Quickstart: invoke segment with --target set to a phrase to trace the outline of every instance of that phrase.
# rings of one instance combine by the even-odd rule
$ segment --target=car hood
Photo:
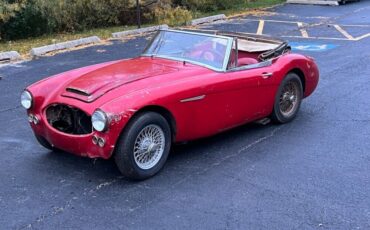
[[[65,86],[63,91],[62,96],[78,99],[87,102],[92,102],[106,93],[116,88],[126,84],[147,78],[170,73],[178,70],[177,68],[157,63],[154,63],[149,60],[137,59],[132,59],[128,60],[124,60],[110,64],[83,74],[76,77]]]

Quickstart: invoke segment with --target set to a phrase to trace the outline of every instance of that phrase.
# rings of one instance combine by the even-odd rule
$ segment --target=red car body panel
[[[266,117],[272,113],[275,97],[280,83],[287,73],[294,71],[302,74],[304,85],[304,97],[309,96],[317,86],[319,77],[318,68],[311,58],[297,54],[286,53],[273,60],[271,65],[259,68],[236,71],[217,72],[201,66],[183,62],[160,58],[142,57],[105,63],[69,71],[41,81],[32,85],[26,89],[34,96],[34,105],[27,113],[37,116],[40,121],[37,125],[30,123],[35,134],[44,138],[55,147],[82,156],[108,158],[112,156],[117,141],[125,126],[133,116],[141,110],[152,109],[167,111],[173,119],[174,133],[174,141],[179,142],[209,136],[248,122]],[[61,132],[52,127],[47,121],[45,111],[51,104],[63,104],[80,109],[90,116],[98,108],[107,113],[110,121],[108,130],[104,132],[93,131],[92,133],[83,135],[72,135]],[[104,147],[99,147],[91,142],[94,135],[104,138],[106,143]],[[269,78],[262,77],[265,72],[270,72],[274,75]],[[82,92],[77,94],[75,90]]]

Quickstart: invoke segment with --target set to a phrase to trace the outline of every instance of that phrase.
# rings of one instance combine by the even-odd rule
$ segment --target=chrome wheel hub
[[[135,141],[134,148],[134,158],[136,163],[138,167],[145,170],[153,168],[160,160],[163,154],[165,145],[165,136],[163,130],[159,126],[155,125],[148,125],[141,130],[137,137]]]

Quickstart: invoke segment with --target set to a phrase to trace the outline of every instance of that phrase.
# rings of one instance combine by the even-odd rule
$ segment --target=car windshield
[[[224,69],[226,61],[228,46],[231,42],[229,38],[204,34],[176,31],[160,31],[146,50],[143,55],[146,56],[155,56],[182,61],[186,61],[208,67],[212,69],[220,70]]]

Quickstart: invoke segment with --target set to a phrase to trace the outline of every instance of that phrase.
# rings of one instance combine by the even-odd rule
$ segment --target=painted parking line
[[[357,41],[370,37],[370,33],[366,34],[360,36],[352,38],[354,39],[343,38],[327,37],[322,37],[318,36],[312,37],[313,36],[309,37],[295,36],[283,36],[281,37],[290,38],[304,38],[311,39],[326,40],[330,40],[347,41]]]
[[[365,38],[370,37],[370,33],[363,35],[355,38],[356,41],[361,40]]]
[[[264,20],[259,20],[259,23],[258,28],[256,34],[258,35],[262,35],[263,34],[264,24]]]
[[[302,35],[302,37],[308,38],[309,37],[308,34],[307,30],[303,27],[303,23],[301,22],[297,22],[298,27]]]
[[[351,35],[340,26],[338,25],[334,25],[334,29],[335,28],[344,36],[350,40],[354,40],[354,37]]]
[[[250,34],[265,35],[273,35],[265,28],[272,23],[276,23],[291,24],[296,26],[296,30],[300,32],[300,36],[286,34],[280,35],[281,37],[292,38],[314,39],[323,40],[329,40],[352,41],[358,41],[368,37],[370,37],[370,25],[349,25],[341,24],[343,25],[335,24],[331,24],[319,23],[309,24],[304,22],[298,21],[290,21],[266,19],[242,19],[238,18],[240,19],[236,19],[239,23],[243,21],[246,22],[258,22],[258,27],[256,32],[249,32]],[[333,34],[333,36],[320,36],[320,34],[314,35],[310,34],[310,29],[316,29],[321,26],[328,26],[328,28],[335,28],[336,34]],[[355,36],[349,33],[344,27],[353,27],[364,28],[365,32],[366,33]],[[290,32],[288,31],[281,31],[284,32]],[[231,19],[231,23],[234,19]]]
[[[296,36],[291,36],[285,35],[281,37],[288,38],[299,38],[310,39],[325,40],[330,40],[345,41],[349,41],[349,39],[343,38],[326,37],[312,36],[308,37]],[[357,40],[352,40],[355,41]]]
[[[340,26],[351,27],[357,27],[370,28],[370,25],[362,24],[357,24],[359,25],[353,24],[343,24]],[[327,24],[330,25],[335,25],[333,24]]]
[[[297,21],[289,21],[277,20],[267,19],[263,19],[266,23],[267,22],[285,23],[290,24],[297,24]],[[257,21],[263,20],[261,19],[236,19],[239,21],[248,21],[246,22],[250,21],[249,22],[255,21],[259,22]]]

